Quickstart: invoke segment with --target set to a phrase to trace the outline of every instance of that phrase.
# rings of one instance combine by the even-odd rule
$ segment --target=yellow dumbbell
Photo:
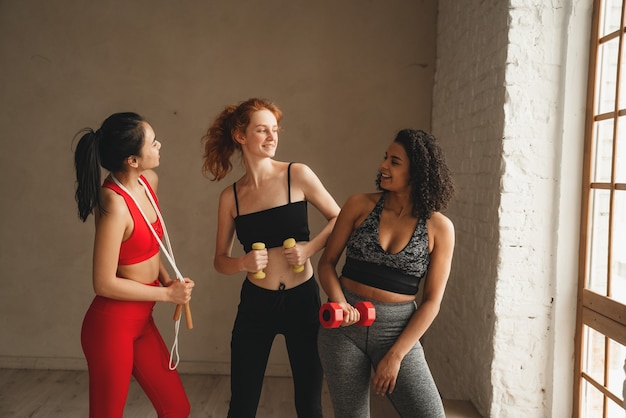
[[[252,277],[256,279],[264,279],[266,276],[263,270],[260,270],[252,274]],[[252,249],[255,250],[262,250],[266,248],[264,243],[260,242],[256,242],[252,244]]]
[[[283,243],[283,247],[286,249],[295,247],[296,243],[295,239],[293,238],[287,238]],[[304,265],[296,265],[294,266],[293,267],[293,272],[298,273],[303,271],[304,269]]]

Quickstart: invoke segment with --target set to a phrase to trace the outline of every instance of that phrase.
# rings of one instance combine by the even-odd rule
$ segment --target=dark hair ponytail
[[[144,129],[142,125],[145,121],[140,115],[130,112],[112,114],[106,119],[97,131],[87,128],[78,132],[76,136],[81,135],[75,151],[74,162],[77,183],[75,196],[78,206],[79,217],[84,223],[95,207],[100,207],[101,166],[111,172],[123,171],[125,160],[131,156],[139,156],[144,140]]]
[[[91,129],[82,129],[77,135],[84,132],[77,145],[74,157],[74,163],[77,180],[77,184],[75,196],[78,206],[79,217],[84,223],[94,207],[99,204],[99,190],[101,186],[101,182],[100,163],[98,147],[98,137],[100,133],[95,132]]]

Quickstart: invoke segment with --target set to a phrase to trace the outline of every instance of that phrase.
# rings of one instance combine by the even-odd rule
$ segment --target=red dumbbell
[[[322,326],[326,328],[336,328],[340,326],[343,321],[343,311],[338,303],[333,302],[329,302],[322,305],[319,312],[319,319]],[[374,322],[376,315],[374,305],[370,302],[363,301],[357,302],[354,306],[360,312],[360,319],[357,323],[357,325],[365,326],[369,326]]]

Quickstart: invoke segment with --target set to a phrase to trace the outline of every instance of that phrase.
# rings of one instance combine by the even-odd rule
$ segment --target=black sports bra
[[[379,225],[385,199],[384,192],[369,215],[353,233],[349,239],[346,248],[346,260],[342,271],[342,275],[360,283],[377,288],[401,294],[413,295],[417,293],[420,281],[424,277],[428,270],[430,259],[428,244],[428,233],[425,220],[420,218],[409,242],[399,253],[388,253],[381,247],[379,239]]]
[[[292,163],[288,165],[288,204],[260,211],[242,215],[239,214],[239,206],[237,197],[236,182],[233,186],[237,215],[234,220],[237,236],[246,253],[252,250],[252,244],[256,242],[263,242],[267,248],[282,247],[284,239],[293,238],[297,241],[309,241],[309,234],[307,200],[291,202],[290,183],[290,170]]]

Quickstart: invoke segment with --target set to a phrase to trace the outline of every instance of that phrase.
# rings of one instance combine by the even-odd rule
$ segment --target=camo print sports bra
[[[425,219],[420,219],[409,242],[400,252],[393,254],[387,252],[381,247],[379,239],[379,229],[380,219],[385,198],[385,193],[383,193],[370,214],[352,234],[347,244],[346,253],[346,262],[342,271],[343,276],[366,285],[400,294],[413,295],[417,293],[420,281],[425,275],[429,267],[430,257],[428,250],[428,235]]]

